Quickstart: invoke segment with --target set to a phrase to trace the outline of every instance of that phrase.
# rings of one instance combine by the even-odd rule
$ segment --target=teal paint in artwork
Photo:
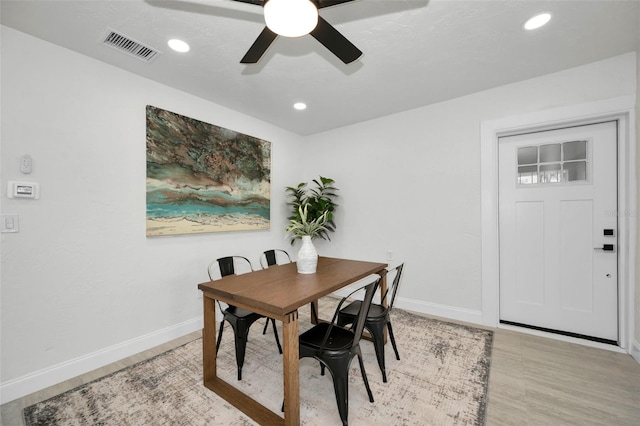
[[[270,213],[271,143],[266,141],[151,106],[146,107],[147,122],[147,236],[226,231],[269,229]]]

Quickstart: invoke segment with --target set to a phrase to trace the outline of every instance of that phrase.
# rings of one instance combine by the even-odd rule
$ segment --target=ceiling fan
[[[349,2],[355,0],[232,0],[234,1],[263,6],[266,26],[241,60],[240,63],[247,64],[253,64],[257,63],[278,35],[294,37],[310,34],[347,65],[362,56],[362,52],[329,23],[317,14],[319,9]]]

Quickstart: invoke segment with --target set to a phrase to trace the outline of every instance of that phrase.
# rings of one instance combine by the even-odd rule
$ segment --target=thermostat
[[[8,198],[16,198],[35,199],[39,199],[39,183],[25,182],[9,181],[7,188],[7,194]]]

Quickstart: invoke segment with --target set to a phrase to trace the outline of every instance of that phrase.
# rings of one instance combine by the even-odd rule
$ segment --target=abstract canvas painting
[[[270,193],[271,147],[270,142],[151,106],[146,106],[146,131],[147,163],[146,194],[147,215],[146,220],[146,235],[151,236],[266,229],[270,227]]]

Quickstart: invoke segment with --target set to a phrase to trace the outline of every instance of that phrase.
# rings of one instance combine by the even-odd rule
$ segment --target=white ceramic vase
[[[298,253],[297,265],[297,269],[298,273],[305,274],[312,274],[316,272],[317,265],[318,259],[318,254],[314,245],[313,244],[310,236],[302,236],[302,245]]]

